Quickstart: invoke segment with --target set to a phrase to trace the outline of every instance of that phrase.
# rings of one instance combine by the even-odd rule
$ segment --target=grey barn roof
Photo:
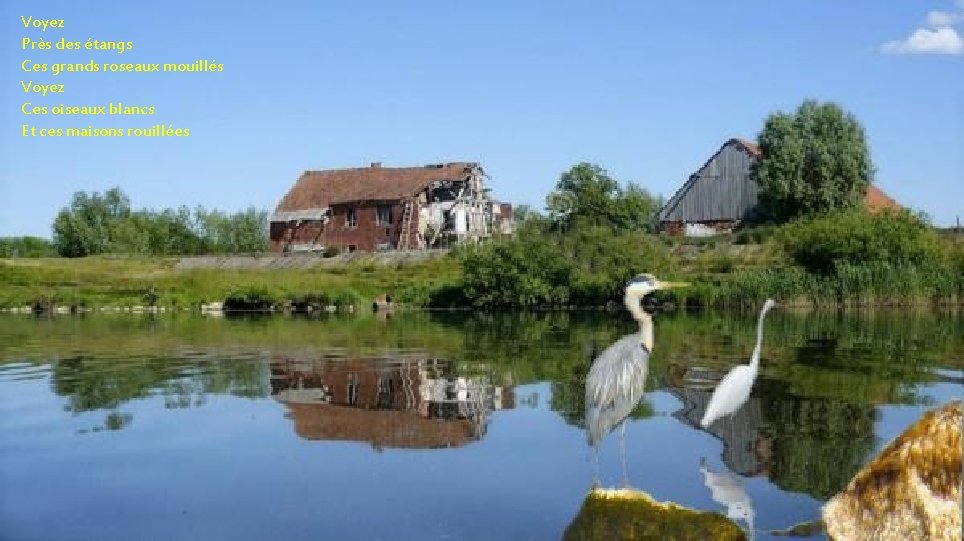
[[[671,197],[657,215],[658,222],[676,222],[729,221],[744,220],[758,204],[759,187],[749,176],[750,166],[761,153],[755,144],[742,139],[733,138],[725,142],[719,150],[696,172],[690,176],[686,183]]]

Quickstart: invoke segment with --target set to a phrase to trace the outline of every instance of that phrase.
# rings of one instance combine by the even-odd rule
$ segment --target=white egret
[[[688,285],[684,283],[660,281],[650,274],[638,274],[626,284],[624,304],[639,324],[639,333],[625,336],[604,350],[594,361],[587,376],[585,400],[588,444],[598,451],[597,445],[615,426],[620,425],[620,452],[624,461],[624,420],[636,406],[643,394],[648,368],[648,359],[653,347],[653,327],[652,318],[641,306],[642,297],[654,291]]]
[[[757,339],[754,347],[749,365],[739,365],[730,370],[715,389],[700,424],[704,428],[708,427],[715,421],[738,410],[749,398],[752,386],[758,374],[762,340],[764,319],[768,311],[777,304],[771,299],[767,299],[764,304],[759,315],[757,327]]]

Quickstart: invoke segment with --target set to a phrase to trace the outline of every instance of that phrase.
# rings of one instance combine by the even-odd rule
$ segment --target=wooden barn
[[[657,215],[660,231],[674,235],[703,236],[729,232],[745,221],[754,219],[758,214],[759,187],[750,177],[750,166],[760,157],[760,148],[755,144],[744,139],[734,138],[725,142],[722,146],[701,168],[697,170],[667,202]],[[864,203],[869,210],[900,209],[899,205],[875,186],[871,185],[866,193]]]
[[[690,176],[686,182],[667,202],[657,215],[661,231],[676,235],[701,236],[730,231],[743,221],[753,219],[757,211],[759,187],[750,177],[750,166],[760,154],[759,148],[749,141],[734,138],[727,141],[703,166]]]
[[[478,162],[453,162],[415,167],[383,167],[377,161],[368,167],[304,172],[270,217],[270,247],[273,252],[370,251],[401,249],[419,249],[483,239],[493,234],[511,231],[511,206],[492,200],[485,185],[486,175]]]

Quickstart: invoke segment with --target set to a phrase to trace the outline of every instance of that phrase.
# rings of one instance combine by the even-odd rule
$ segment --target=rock
[[[200,308],[202,313],[223,312],[224,306],[222,302],[214,302],[208,303],[201,304]]]
[[[964,419],[964,402],[955,400],[936,410],[929,411],[887,446],[853,478],[845,489],[826,503],[822,513],[829,537],[836,541],[865,540],[928,540],[932,541],[961,540],[962,426]]]
[[[577,516],[564,532],[564,540],[616,540],[629,539],[642,541],[651,540],[701,541],[710,540],[746,540],[745,534],[739,526],[718,513],[697,511],[683,507],[671,502],[658,502],[645,492],[631,489],[610,490],[594,488],[587,496]]]

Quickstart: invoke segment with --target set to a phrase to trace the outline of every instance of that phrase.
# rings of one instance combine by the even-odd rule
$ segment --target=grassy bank
[[[107,306],[141,306],[152,304],[170,309],[198,308],[203,303],[222,302],[231,297],[263,300],[270,304],[308,298],[327,304],[359,304],[369,302],[377,296],[386,293],[411,297],[438,285],[456,280],[461,272],[458,260],[442,258],[422,263],[379,265],[362,258],[340,266],[303,269],[176,269],[177,258],[110,257],[96,256],[83,258],[0,259],[0,307],[17,307],[40,302],[66,306],[102,307]]]
[[[366,306],[377,296],[388,293],[400,302],[419,307],[546,308],[601,306],[618,301],[620,278],[599,278],[590,284],[577,279],[573,286],[586,288],[576,294],[561,285],[548,289],[548,295],[558,295],[559,302],[512,303],[510,297],[494,306],[478,303],[466,294],[484,287],[477,282],[469,290],[465,279],[478,279],[476,267],[464,271],[462,253],[418,263],[382,266],[363,259],[337,266],[302,269],[175,269],[176,259],[153,258],[0,259],[0,308],[20,307],[37,303],[93,308],[156,305],[168,310],[197,309],[204,303],[223,302],[231,298],[274,305],[309,300],[322,304]],[[821,307],[850,307],[896,305],[946,305],[964,302],[964,274],[944,265],[924,267],[883,263],[839,266],[833,274],[816,274],[781,261],[758,245],[749,250],[723,245],[703,249],[691,257],[670,256],[654,271],[661,277],[690,281],[691,287],[658,293],[659,300],[689,307],[735,308],[754,306],[767,297],[779,298],[785,304]],[[489,291],[517,294],[508,277],[492,276]]]
[[[239,306],[268,308],[289,303],[362,306],[384,294],[411,306],[439,308],[470,308],[478,310],[598,307],[620,303],[625,282],[637,272],[651,272],[664,279],[689,281],[692,287],[657,293],[661,300],[688,307],[738,308],[756,306],[768,296],[792,305],[850,307],[889,305],[959,305],[964,303],[964,245],[958,236],[940,235],[909,212],[871,215],[861,212],[845,212],[804,219],[780,226],[695,241],[589,225],[564,230],[540,220],[525,221],[516,235],[458,249],[447,255],[420,261],[372,255],[330,264],[287,269],[287,259],[277,268],[178,268],[176,258],[98,256],[82,258],[0,259],[0,309],[35,304],[90,307],[155,305],[167,309],[195,309],[204,303],[229,302]]]

